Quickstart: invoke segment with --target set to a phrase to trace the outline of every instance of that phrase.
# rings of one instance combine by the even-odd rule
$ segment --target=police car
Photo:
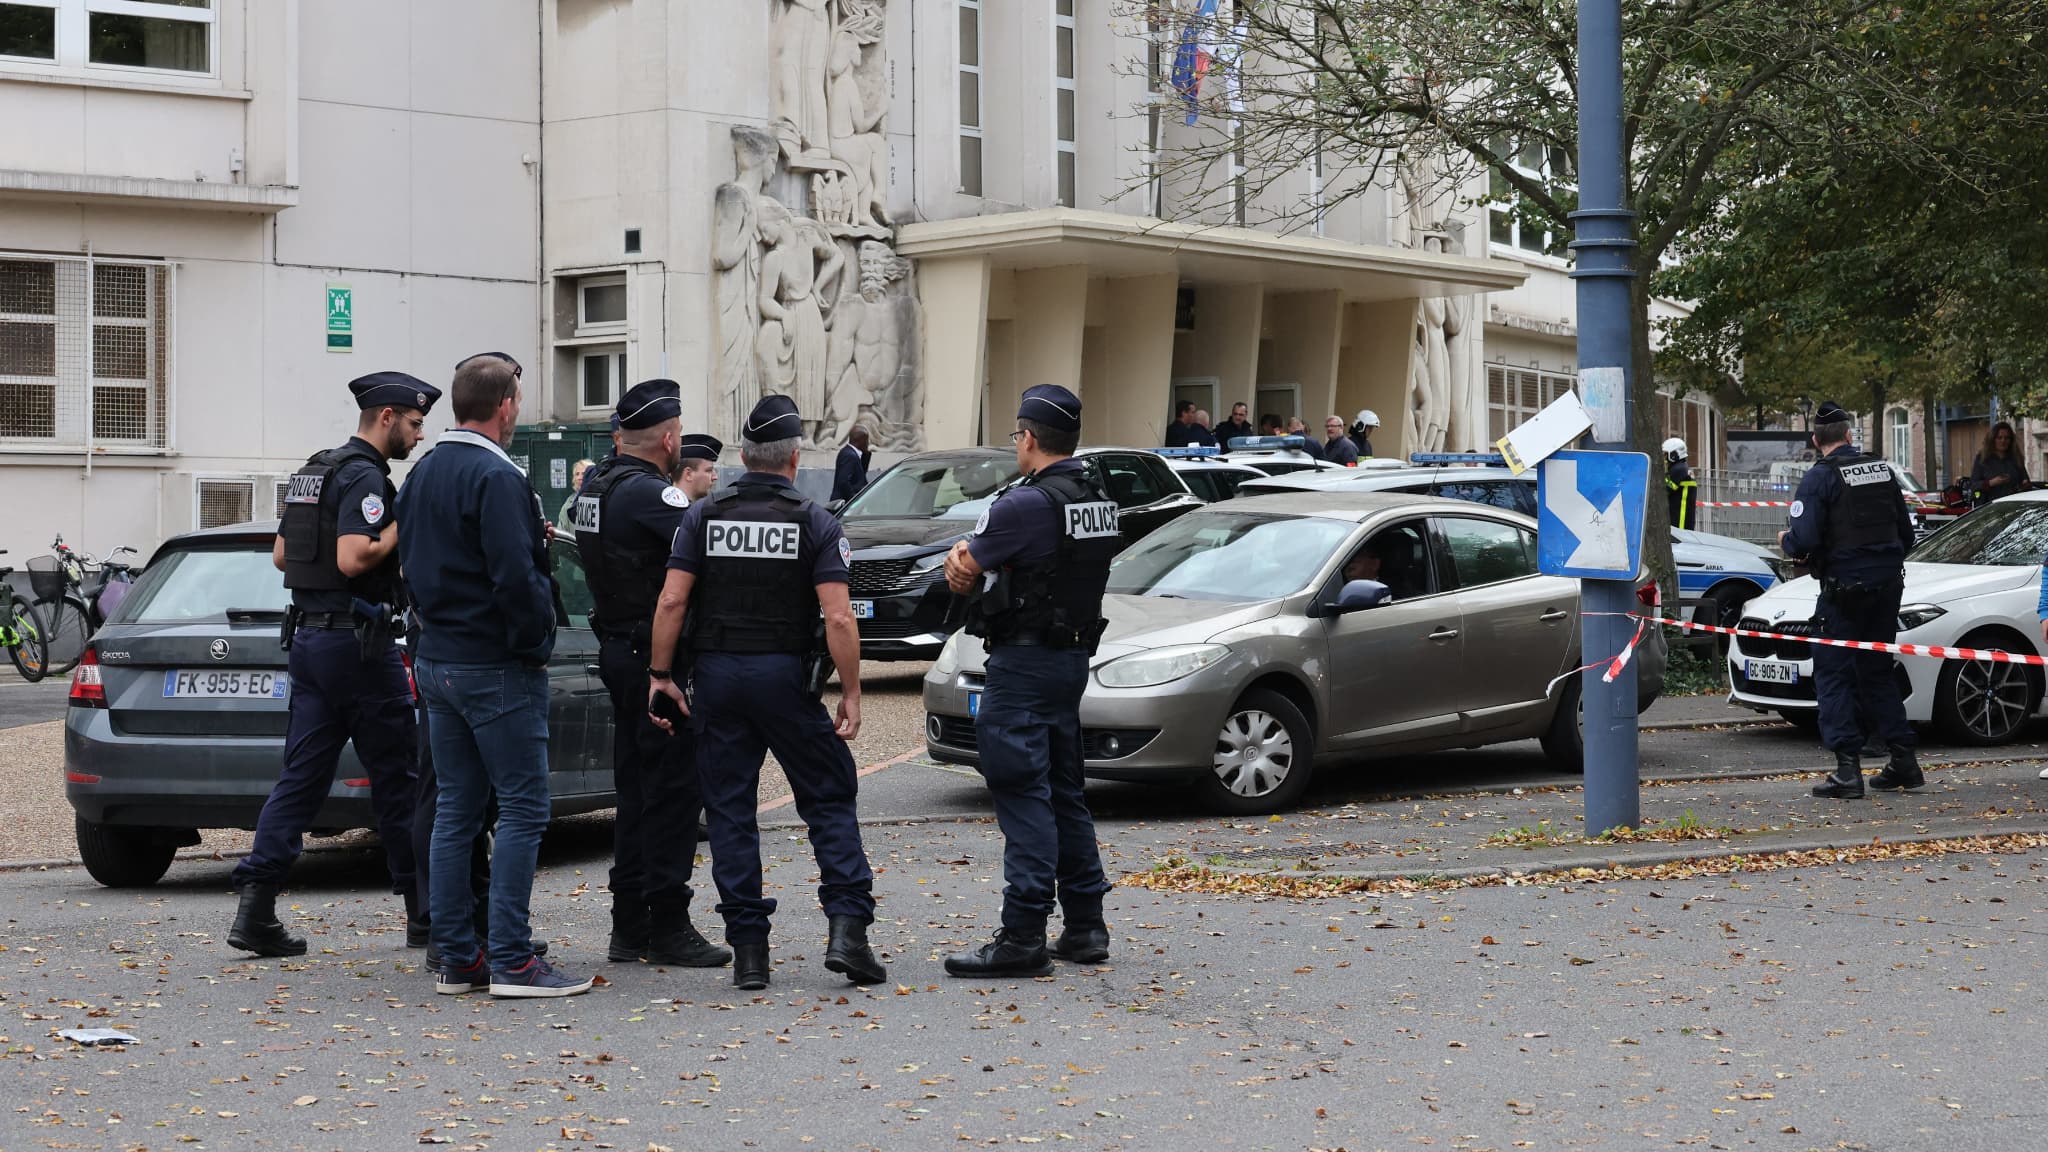
[[[1163,448],[1157,452],[1194,495],[1209,504],[1233,498],[1243,483],[1264,478],[1268,474],[1248,465],[1222,460],[1218,448]]]
[[[2048,492],[2026,492],[2007,497],[1971,513],[1916,547],[1907,557],[1898,638],[1899,643],[1995,649],[2034,656],[2042,652],[2037,608],[2042,572],[2042,541],[2048,538]],[[1933,725],[1950,740],[1981,747],[2020,739],[2044,703],[2042,668],[2010,663],[1897,656],[1892,665],[1910,721]],[[1783,583],[1748,604],[1739,625],[1747,630],[1778,634],[1786,639],[1736,638],[1728,653],[1732,703],[1760,712],[1775,712],[1809,730],[1817,725],[1812,646],[1803,639],[1818,632],[1813,619],[1819,586],[1810,575]]]
[[[1233,437],[1222,449],[1167,449],[1161,451],[1208,453],[1213,458],[1224,462],[1246,466],[1271,477],[1305,472],[1346,471],[1345,467],[1305,452],[1307,440],[1301,435]]]
[[[291,597],[270,557],[276,521],[189,532],[166,541],[84,651],[73,675],[65,723],[65,795],[74,810],[76,842],[87,870],[100,883],[114,887],[147,886],[162,877],[179,848],[199,844],[201,828],[253,828],[282,767],[291,684],[278,633]],[[607,691],[593,671],[599,646],[587,620],[592,603],[575,547],[561,538],[550,549],[568,620],[559,630],[548,668],[550,684],[550,796],[553,816],[562,816],[613,807],[612,712]],[[315,835],[374,826],[369,780],[351,747],[344,748],[334,782],[313,823]]]
[[[1241,488],[1241,495],[1310,491],[1378,491],[1437,496],[1493,505],[1536,516],[1536,474],[1529,470],[1518,477],[1489,454],[1422,454],[1384,469],[1314,473],[1248,482]],[[1733,626],[1751,599],[1777,585],[1790,564],[1763,547],[1727,536],[1672,528],[1672,548],[1681,599],[1697,602],[1692,618],[1697,622]],[[1440,462],[1417,465],[1415,459]]]

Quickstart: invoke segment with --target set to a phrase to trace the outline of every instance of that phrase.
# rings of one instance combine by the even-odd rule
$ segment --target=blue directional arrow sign
[[[1633,580],[1640,569],[1645,505],[1649,480],[1649,458],[1639,453],[1563,450],[1544,458],[1539,464],[1538,491],[1539,514],[1538,569],[1545,574],[1585,579]]]

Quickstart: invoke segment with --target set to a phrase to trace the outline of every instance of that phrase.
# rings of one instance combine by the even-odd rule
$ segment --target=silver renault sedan
[[[1081,704],[1082,745],[1090,777],[1191,786],[1206,805],[1229,814],[1265,814],[1293,806],[1323,763],[1539,739],[1552,762],[1571,771],[1582,767],[1578,676],[1562,676],[1580,663],[1578,581],[1537,574],[1535,521],[1513,510],[1399,493],[1305,493],[1242,498],[1189,513],[1123,551],[1113,563],[1103,610],[1109,622]],[[981,644],[955,634],[923,682],[928,750],[941,762],[976,763],[975,718],[985,681]],[[1637,650],[1640,709],[1661,691],[1666,651],[1661,633],[1651,628]]]

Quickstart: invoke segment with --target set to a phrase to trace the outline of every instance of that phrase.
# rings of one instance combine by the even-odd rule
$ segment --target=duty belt
[[[1006,634],[999,638],[990,638],[990,644],[994,647],[1016,646],[1021,647],[1076,648],[1085,647],[1086,637],[1075,629],[1060,630],[1026,630]]]
[[[356,617],[353,611],[345,612],[301,613],[297,624],[297,628],[330,629],[354,629],[356,622]]]

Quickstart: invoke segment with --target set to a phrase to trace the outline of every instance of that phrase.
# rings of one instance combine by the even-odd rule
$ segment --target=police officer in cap
[[[847,745],[860,731],[859,639],[848,594],[848,547],[837,520],[794,488],[803,428],[798,410],[788,396],[772,395],[762,399],[745,420],[741,456],[747,471],[728,490],[690,505],[677,532],[653,629],[648,708],[668,727],[688,714],[700,728],[699,755],[719,905],[735,955],[733,984],[744,991],[766,988],[770,977],[768,936],[776,901],[764,897],[757,822],[758,782],[764,751],[773,751],[789,780],[820,874],[819,898],[830,924],[825,966],[859,984],[880,983],[888,974],[866,939],[874,914],[872,879],[856,816],[857,771]],[[836,725],[821,702],[823,657],[818,645],[821,612],[825,642],[843,690]],[[691,693],[678,683],[686,612]]]
[[[349,383],[360,410],[357,434],[337,448],[316,454],[291,477],[272,556],[293,596],[282,639],[289,652],[288,719],[282,771],[259,816],[252,851],[232,872],[241,897],[228,942],[237,949],[267,956],[304,955],[307,942],[288,933],[275,914],[275,899],[331,786],[344,743],[351,743],[371,783],[372,804],[394,891],[405,898],[409,939],[424,936],[425,913],[415,894],[416,864],[410,832],[416,728],[410,686],[395,640],[403,603],[389,462],[406,458],[418,442],[438,389],[405,373],[384,371]]]
[[[1078,963],[1098,963],[1109,955],[1102,899],[1109,888],[1084,792],[1079,708],[1092,656],[1104,627],[1101,605],[1111,560],[1121,547],[1116,503],[1074,456],[1081,426],[1079,399],[1062,387],[1041,384],[1025,391],[1012,437],[1023,482],[1005,493],[988,509],[972,537],[955,545],[945,564],[949,587],[970,597],[965,631],[984,641],[987,679],[976,721],[980,762],[1005,840],[1002,927],[986,945],[948,958],[944,967],[955,976],[1037,976],[1052,972],[1051,954]],[[1046,926],[1056,899],[1063,913],[1063,933],[1047,952]]]
[[[1903,559],[1915,539],[1910,517],[1888,461],[1862,454],[1849,443],[1851,418],[1837,403],[1827,402],[1815,413],[1814,444],[1822,457],[1800,482],[1780,544],[1786,555],[1810,565],[1822,587],[1816,608],[1822,638],[1890,642],[1896,639],[1903,587]],[[1869,784],[1880,789],[1916,789],[1925,783],[1888,654],[1816,645],[1813,654],[1822,742],[1836,754],[1836,770],[1812,791],[1818,797],[1861,798],[1866,788],[1858,757],[1868,735],[1881,736],[1890,753],[1889,763]],[[1859,713],[1877,732],[1863,733]]]
[[[633,386],[618,403],[619,451],[589,468],[571,511],[575,537],[595,606],[591,622],[601,641],[600,671],[613,705],[615,790],[614,861],[610,874],[613,908],[608,960],[716,968],[730,961],[731,952],[706,940],[691,922],[688,910],[700,802],[695,736],[684,727],[670,733],[658,727],[648,713],[648,658],[653,618],[673,541],[691,497],[675,485],[686,461],[715,463],[722,446],[714,438],[681,433],[679,385],[659,378]]]

